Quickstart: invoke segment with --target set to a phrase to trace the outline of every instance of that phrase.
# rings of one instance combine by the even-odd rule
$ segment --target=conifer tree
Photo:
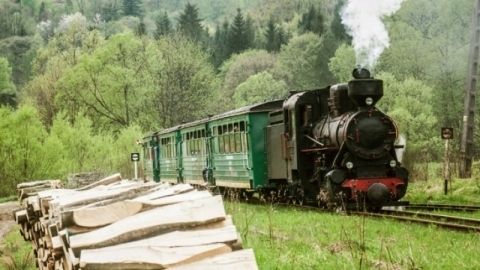
[[[324,31],[324,19],[323,14],[322,14],[320,9],[315,8],[315,6],[311,5],[308,11],[302,15],[302,17],[298,24],[298,28],[300,33],[302,34],[307,32],[311,32],[319,35],[323,35]]]
[[[228,38],[229,54],[237,54],[242,52],[252,47],[253,43],[254,32],[251,20],[251,18],[249,24],[244,20],[243,15],[240,8],[237,9],[237,14],[234,18],[233,22],[230,27],[229,36]]]
[[[223,26],[217,26],[214,37],[213,46],[213,52],[212,56],[213,62],[215,68],[219,68],[224,61],[228,59],[230,55],[229,53],[228,42],[229,28],[229,24],[227,20],[225,20],[222,25]]]
[[[123,0],[123,12],[124,16],[131,16],[140,17],[140,19],[143,15],[142,4],[141,0]]]
[[[341,42],[346,42],[344,43],[350,44],[351,42],[351,38],[347,33],[345,27],[342,23],[340,15],[341,9],[344,3],[344,0],[340,0],[336,7],[335,8],[334,16],[330,27],[331,32],[334,36],[335,38]]]
[[[142,21],[137,25],[137,26],[135,30],[135,34],[140,37],[143,36],[147,35],[147,29],[145,24],[142,19]]]
[[[178,27],[178,31],[187,37],[195,41],[199,41],[202,36],[203,28],[201,22],[203,21],[199,17],[198,12],[198,8],[194,5],[187,3],[184,10],[180,15],[178,22],[179,22]]]
[[[161,36],[165,36],[169,35],[172,31],[171,21],[170,20],[166,11],[165,10],[164,14],[159,16],[156,21],[156,30],[154,35],[155,39],[159,39]]]

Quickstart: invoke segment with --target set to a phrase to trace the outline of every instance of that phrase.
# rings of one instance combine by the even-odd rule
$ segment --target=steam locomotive
[[[368,209],[404,205],[409,203],[400,201],[406,193],[408,184],[408,172],[398,160],[395,149],[403,147],[395,144],[399,134],[398,126],[392,118],[378,110],[375,105],[383,95],[383,81],[372,77],[367,69],[355,68],[352,74],[354,78],[347,83],[333,85],[325,88],[291,93],[287,99],[270,101],[245,107],[197,121],[154,132],[143,138],[145,178],[150,180],[214,187],[223,192],[249,198],[257,192],[260,197],[287,201],[300,204],[309,203],[328,208],[357,208]]]

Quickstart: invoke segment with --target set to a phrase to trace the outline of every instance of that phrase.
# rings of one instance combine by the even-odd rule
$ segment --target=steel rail
[[[416,223],[427,224],[432,224],[442,228],[454,229],[454,230],[466,232],[480,232],[480,219],[465,218],[427,213],[414,212],[408,211],[395,211],[387,210],[380,213],[360,212],[348,212],[351,214],[361,216],[365,216],[381,218],[386,218]]]
[[[443,204],[411,204],[405,207],[407,209],[411,209],[430,210],[432,211],[437,210],[453,211],[468,212],[473,212],[480,211],[480,206],[478,205],[463,205]]]

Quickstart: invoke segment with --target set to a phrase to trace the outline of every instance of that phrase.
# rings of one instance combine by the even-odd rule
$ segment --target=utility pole
[[[473,152],[473,139],[474,117],[476,98],[477,76],[480,35],[480,13],[479,9],[480,5],[480,0],[475,0],[474,5],[474,10],[471,28],[471,38],[466,81],[466,85],[464,105],[464,112],[462,122],[462,131],[460,145],[460,149],[461,159],[459,169],[459,178],[471,178],[471,171]]]

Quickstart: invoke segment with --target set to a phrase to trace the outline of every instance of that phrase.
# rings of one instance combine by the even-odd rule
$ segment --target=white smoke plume
[[[403,0],[347,0],[340,14],[343,23],[349,35],[352,36],[352,41],[356,54],[357,65],[373,70],[376,62],[384,49],[388,48],[389,44],[389,40],[388,33],[382,21],[384,17],[389,16],[397,11],[400,7]]]

